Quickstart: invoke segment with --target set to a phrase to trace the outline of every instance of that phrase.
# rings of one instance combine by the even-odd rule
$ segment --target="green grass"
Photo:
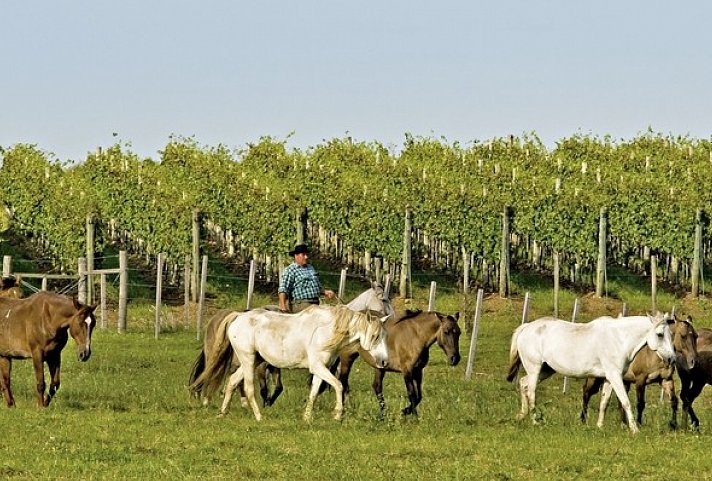
[[[602,477],[656,479],[673,476],[684,480],[692,465],[696,473],[712,473],[712,459],[707,455],[711,425],[710,400],[706,393],[695,403],[703,425],[700,433],[668,431],[668,405],[659,403],[659,388],[649,387],[646,422],[638,436],[632,436],[611,411],[604,429],[579,424],[580,381],[573,381],[567,394],[561,392],[562,378],[555,377],[541,385],[539,399],[544,418],[542,426],[514,420],[519,401],[514,385],[504,381],[510,332],[519,322],[515,304],[492,297],[486,302],[477,347],[473,380],[464,380],[469,337],[461,339],[462,363],[455,368],[447,366],[441,351],[434,345],[424,379],[424,399],[417,418],[402,418],[399,412],[406,402],[401,376],[388,374],[384,388],[389,409],[382,415],[370,388],[372,370],[358,361],[351,382],[353,391],[344,421],[332,421],[333,393],[328,392],[317,401],[314,421],[309,425],[301,419],[307,392],[305,371],[285,371],[285,391],[274,407],[263,409],[264,421],[258,422],[236,399],[228,416],[217,418],[218,398],[206,409],[190,399],[184,386],[199,345],[192,330],[167,330],[156,340],[151,329],[137,324],[123,336],[109,329],[96,332],[93,357],[86,363],[77,362],[72,340],[65,350],[62,386],[51,406],[43,411],[34,406],[34,379],[29,361],[14,362],[13,385],[18,407],[0,410],[0,474],[6,480],[43,479],[419,479],[597,479]]]
[[[709,479],[712,472],[712,457],[708,456],[712,423],[710,394],[706,392],[694,403],[702,424],[700,432],[668,430],[669,408],[660,399],[658,386],[649,387],[645,423],[636,437],[620,424],[615,410],[610,410],[604,429],[579,423],[581,382],[573,379],[567,393],[562,392],[562,377],[556,376],[539,386],[538,402],[545,419],[540,426],[514,420],[520,401],[514,385],[505,381],[511,332],[520,323],[524,292],[531,291],[530,319],[553,313],[553,297],[546,281],[524,272],[514,279],[514,295],[509,299],[485,296],[472,380],[464,379],[470,341],[468,329],[461,339],[462,362],[456,367],[447,366],[441,350],[434,345],[424,379],[424,398],[417,418],[403,418],[399,411],[407,404],[401,375],[387,374],[384,388],[388,410],[382,414],[371,390],[372,371],[358,360],[351,378],[352,393],[343,422],[332,420],[333,392],[326,392],[317,402],[312,424],[301,420],[307,394],[306,371],[284,371],[285,391],[273,407],[264,409],[261,423],[234,398],[231,414],[217,418],[219,398],[206,408],[189,398],[185,384],[199,347],[194,324],[184,328],[182,307],[163,307],[166,324],[158,340],[154,338],[152,306],[133,301],[129,306],[128,333],[117,334],[114,323],[94,335],[92,358],[84,364],[77,361],[72,340],[63,353],[62,387],[48,410],[35,408],[34,378],[29,360],[13,362],[13,388],[17,404],[15,409],[0,408],[0,480],[54,479],[114,480],[135,479],[256,479],[393,480],[436,479],[442,480]],[[581,298],[580,321],[618,312],[624,299],[632,313],[645,311],[651,303],[644,287],[624,283],[604,299],[564,290],[561,294],[560,317],[569,318],[575,297]],[[669,293],[660,293],[659,303],[677,304],[679,313],[692,313],[698,326],[709,325],[707,300],[679,299]],[[441,277],[436,309],[449,313],[461,309],[464,300]],[[210,309],[226,304],[244,307],[243,286],[230,286],[231,295],[215,285]],[[428,279],[415,286],[413,306],[426,307]],[[364,286],[352,284],[345,298],[350,299]],[[269,292],[260,294],[257,302],[275,302]],[[598,397],[593,399],[591,413],[594,420]],[[469,311],[460,324],[472,323]]]

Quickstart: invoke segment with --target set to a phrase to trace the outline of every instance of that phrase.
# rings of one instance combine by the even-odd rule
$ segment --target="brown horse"
[[[339,379],[343,385],[345,394],[348,393],[349,387],[348,379],[352,365],[359,355],[375,369],[372,387],[382,409],[385,409],[385,402],[382,390],[383,379],[387,371],[402,373],[406,387],[409,403],[402,411],[403,415],[417,414],[416,409],[422,399],[422,389],[423,371],[429,360],[429,348],[436,341],[446,355],[448,363],[453,367],[460,362],[459,341],[461,331],[457,323],[460,314],[446,315],[436,312],[407,311],[396,319],[390,318],[385,323],[389,361],[386,368],[379,367],[368,353],[359,348],[352,348],[342,351],[339,356]]]
[[[21,281],[21,277],[7,277],[0,279],[0,297],[15,298],[19,299],[23,297],[23,292],[20,286]]]
[[[230,309],[221,309],[214,314],[207,323],[203,346],[195,361],[189,377],[188,386],[193,385],[199,376],[204,372],[207,362],[206,352],[210,352],[210,346],[212,346],[216,337],[217,329],[225,318],[231,315],[234,318],[238,312]],[[283,387],[280,370],[271,366],[265,362],[257,362],[255,372],[260,385],[260,393],[264,406],[271,406],[283,390]],[[232,364],[229,369],[230,374],[234,372],[240,366],[236,356],[233,356]],[[274,390],[270,395],[269,390],[268,378],[271,378],[274,385]],[[245,400],[246,406],[246,399],[244,392],[243,384],[238,385],[241,392],[241,399]],[[209,401],[208,397],[203,397],[203,404],[207,405]]]
[[[698,350],[698,355],[697,362],[694,368],[687,372],[679,371],[681,386],[680,396],[682,403],[683,424],[687,426],[687,416],[689,415],[691,425],[695,429],[699,429],[699,420],[692,407],[692,403],[700,394],[705,385],[712,384],[712,350],[706,349]]]
[[[645,345],[634,358],[622,379],[627,391],[632,383],[636,386],[637,409],[637,423],[642,424],[643,412],[645,408],[645,390],[647,385],[655,383],[660,384],[671,403],[671,418],[669,424],[674,430],[677,426],[678,399],[675,393],[673,376],[676,366],[679,373],[690,371],[695,365],[698,354],[697,347],[697,333],[692,324],[692,319],[689,315],[686,320],[675,320],[671,330],[676,357],[676,365],[666,366],[657,354]],[[589,377],[584,381],[581,419],[584,424],[587,420],[587,411],[590,398],[599,391],[605,379]],[[626,422],[625,413],[619,404],[622,422]]]
[[[42,291],[24,299],[0,298],[0,384],[8,407],[14,406],[15,402],[11,391],[10,378],[12,360],[32,358],[37,384],[37,403],[40,407],[48,405],[60,386],[61,352],[68,340],[70,334],[77,344],[77,354],[80,361],[87,361],[91,354],[91,336],[96,323],[94,312],[96,305],[89,306],[62,295]],[[44,363],[47,364],[51,380],[48,393],[45,393],[45,385]]]

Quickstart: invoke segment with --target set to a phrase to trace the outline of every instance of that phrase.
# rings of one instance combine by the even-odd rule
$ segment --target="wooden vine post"
[[[305,244],[307,237],[307,229],[308,213],[306,207],[298,207],[296,214],[296,244]]]
[[[501,298],[507,298],[509,294],[510,270],[510,230],[511,210],[509,206],[505,206],[502,217],[502,233],[500,259],[499,286],[499,294]]]
[[[694,242],[693,257],[691,271],[691,293],[693,297],[699,297],[699,286],[700,272],[702,264],[701,258],[702,244],[702,209],[697,209],[696,216],[695,235]]]
[[[596,284],[596,297],[603,297],[605,289],[606,269],[606,252],[607,230],[607,209],[604,206],[600,209],[598,249]]]
[[[412,209],[409,205],[406,209],[405,224],[403,242],[403,250],[401,267],[400,286],[400,296],[406,299],[410,298],[412,294],[411,289],[411,252],[412,230]]]

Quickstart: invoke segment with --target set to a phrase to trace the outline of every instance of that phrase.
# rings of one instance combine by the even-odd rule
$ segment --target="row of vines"
[[[534,134],[462,144],[407,135],[399,153],[377,142],[356,142],[350,138],[334,139],[305,150],[288,149],[285,142],[267,137],[240,150],[200,145],[193,139],[171,138],[157,159],[141,159],[120,143],[90,154],[79,164],[64,164],[33,145],[19,144],[1,150],[0,195],[18,231],[34,240],[60,269],[72,270],[85,251],[84,234],[86,214],[93,214],[101,227],[95,237],[98,251],[109,242],[121,242],[129,248],[151,253],[165,252],[175,264],[182,264],[192,247],[191,217],[197,209],[205,221],[240,248],[278,258],[289,250],[297,236],[297,214],[306,208],[310,222],[351,248],[397,263],[401,256],[405,209],[411,206],[419,256],[430,257],[433,244],[447,250],[446,261],[454,269],[468,254],[485,277],[488,266],[496,269],[500,255],[502,212],[511,207],[514,262],[546,266],[551,253],[558,252],[564,264],[586,272],[595,269],[600,208],[607,208],[609,231],[609,260],[625,266],[644,266],[644,256],[652,252],[667,260],[663,265],[686,266],[693,254],[696,210],[710,211],[712,190],[704,188],[706,179],[712,178],[712,142],[647,132],[629,141],[578,135],[560,141],[549,151]]]

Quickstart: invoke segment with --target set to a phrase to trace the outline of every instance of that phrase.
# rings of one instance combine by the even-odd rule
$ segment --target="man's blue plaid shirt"
[[[322,292],[322,286],[317,273],[311,264],[307,264],[304,266],[300,266],[296,263],[292,263],[283,271],[283,275],[278,290],[279,293],[286,293],[290,301],[309,299],[318,299]]]

